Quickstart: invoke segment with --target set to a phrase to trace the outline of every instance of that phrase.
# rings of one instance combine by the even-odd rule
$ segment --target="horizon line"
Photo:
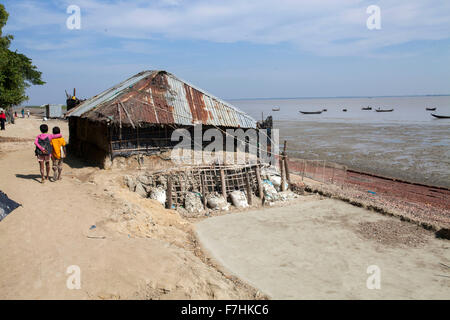
[[[378,98],[401,97],[422,97],[445,96],[450,96],[450,94],[425,94],[421,95],[392,95],[370,96],[325,96],[319,97],[321,96],[299,97],[278,97],[256,98],[226,98],[223,100],[230,100],[228,101],[239,100],[279,100],[302,99],[322,99],[345,98]]]
[[[251,100],[283,100],[306,99],[334,99],[351,98],[349,99],[356,98],[378,98],[413,97],[446,97],[450,96],[450,94],[425,94],[421,95],[396,95],[374,96],[327,96],[319,97],[321,96],[299,97],[277,97],[255,98],[222,98],[223,100],[228,101]],[[14,108],[21,107],[42,107],[43,105],[28,104],[24,103],[22,104],[14,107]],[[90,98],[85,98],[88,99]]]

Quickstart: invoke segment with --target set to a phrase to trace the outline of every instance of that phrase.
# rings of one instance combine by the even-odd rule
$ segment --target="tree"
[[[42,85],[46,83],[41,79],[42,73],[32,64],[32,60],[26,56],[17,52],[9,50],[10,44],[13,39],[12,35],[3,35],[2,30],[8,19],[9,15],[4,6],[5,5],[0,4],[0,107],[4,107],[8,108],[19,104],[29,99],[24,90],[32,85]]]

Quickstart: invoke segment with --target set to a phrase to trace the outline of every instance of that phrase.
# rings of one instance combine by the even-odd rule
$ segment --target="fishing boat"
[[[391,112],[395,110],[393,109],[383,109],[379,108],[374,111],[379,112]]]
[[[363,107],[362,110],[367,110],[365,111],[369,110],[372,110],[372,107],[368,106],[367,107]]]
[[[305,114],[320,114],[324,111],[299,111],[300,113]]]
[[[440,115],[434,114],[432,113],[431,115],[436,118],[443,119],[450,119],[450,116]]]
[[[347,112],[347,109],[344,109],[341,111],[346,112]]]
[[[436,111],[436,107],[431,108],[427,107],[426,110],[427,111]]]
[[[280,107],[275,107],[271,109],[273,110],[271,111],[280,111]]]

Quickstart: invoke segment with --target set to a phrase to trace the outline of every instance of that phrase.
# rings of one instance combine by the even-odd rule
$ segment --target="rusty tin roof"
[[[167,124],[190,125],[200,124],[229,127],[256,128],[256,120],[232,105],[183,80],[176,77],[172,74],[165,71],[144,71],[85,101],[75,108],[71,109],[65,116],[70,117],[81,117],[96,121],[105,121],[116,123],[140,125],[145,124]]]

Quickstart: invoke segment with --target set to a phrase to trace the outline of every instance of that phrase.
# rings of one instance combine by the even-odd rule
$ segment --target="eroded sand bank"
[[[192,233],[192,226],[175,211],[166,209],[160,204],[152,200],[142,198],[122,185],[125,172],[118,170],[102,170],[88,166],[76,159],[68,159],[63,166],[63,181],[41,183],[38,164],[34,155],[33,139],[39,132],[41,120],[33,118],[17,119],[15,125],[9,125],[0,134],[0,190],[22,205],[0,222],[0,299],[258,299],[257,292],[239,281],[224,274],[204,261]],[[70,275],[67,271],[69,266],[79,266],[81,273],[81,289],[71,289],[66,285]],[[61,126],[63,137],[68,138],[67,122],[52,120],[47,122],[50,128],[56,125]]]

